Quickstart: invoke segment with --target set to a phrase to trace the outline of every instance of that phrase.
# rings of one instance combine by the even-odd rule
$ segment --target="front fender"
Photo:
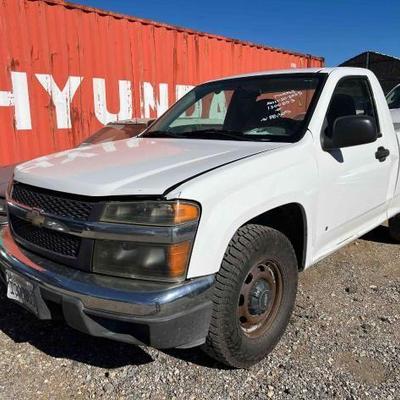
[[[197,200],[202,206],[202,213],[193,249],[188,271],[188,279],[218,272],[227,247],[235,232],[243,225],[257,216],[277,207],[291,203],[297,203],[302,206],[306,215],[307,227],[307,232],[312,232],[313,216],[313,208],[311,204],[315,204],[317,194],[318,178],[313,149],[313,143],[311,135],[307,135],[301,142],[283,147],[264,154],[260,154],[215,170],[186,183],[169,196]],[[311,241],[307,241],[306,255],[310,253]]]

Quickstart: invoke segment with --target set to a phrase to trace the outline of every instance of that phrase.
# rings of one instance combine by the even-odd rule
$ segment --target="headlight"
[[[143,243],[112,241],[106,241],[100,240],[96,242],[93,263],[93,272],[122,277],[144,279],[152,279],[168,281],[180,281],[185,279],[186,271],[191,249],[191,242],[186,242],[169,245],[147,244]]]
[[[199,220],[200,211],[198,204],[181,201],[145,201],[141,202],[137,202],[115,202],[107,204],[102,215],[101,220],[104,222],[130,224],[167,226],[179,225],[184,223]]]
[[[112,240],[96,240],[94,250],[93,265],[93,272],[109,275],[143,279],[153,279],[167,281],[181,281],[185,279],[187,268],[200,214],[200,207],[195,203],[187,201],[175,200],[177,201],[147,201],[125,202],[113,202],[106,205],[101,218],[102,222],[121,224],[156,226],[162,230],[163,234],[158,237],[154,235],[151,243],[136,241]],[[173,239],[169,243],[165,243],[165,238],[172,238],[177,229],[185,231],[185,236]],[[119,226],[118,230],[124,229]]]

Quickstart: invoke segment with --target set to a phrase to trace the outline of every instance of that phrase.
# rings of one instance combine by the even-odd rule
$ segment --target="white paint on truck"
[[[237,142],[200,140],[186,140],[133,138],[116,142],[111,147],[100,144],[62,152],[40,158],[16,167],[15,179],[21,182],[54,190],[82,195],[97,196],[103,196],[105,192],[112,196],[148,194],[161,194],[170,187],[193,176],[227,163],[261,152],[265,152],[287,145],[282,143],[264,143],[244,142],[242,146],[237,146]]]

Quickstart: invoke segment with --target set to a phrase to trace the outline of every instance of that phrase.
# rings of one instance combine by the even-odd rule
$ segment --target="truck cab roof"
[[[313,73],[330,74],[335,71],[341,70],[348,75],[358,75],[360,74],[367,75],[371,73],[368,69],[363,68],[349,67],[326,67],[324,68],[297,68],[274,70],[268,70],[237,75],[229,76],[214,80],[210,80],[209,82],[222,81],[232,79],[253,77],[269,75],[294,74],[303,73]]]

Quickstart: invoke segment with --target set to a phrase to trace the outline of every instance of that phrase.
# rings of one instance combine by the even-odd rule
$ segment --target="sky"
[[[203,0],[199,1],[179,0],[71,0],[77,3],[198,30],[247,41],[324,57],[327,66],[334,66],[364,51],[371,50],[400,57],[400,0],[329,0],[271,0],[240,1],[236,0]]]

